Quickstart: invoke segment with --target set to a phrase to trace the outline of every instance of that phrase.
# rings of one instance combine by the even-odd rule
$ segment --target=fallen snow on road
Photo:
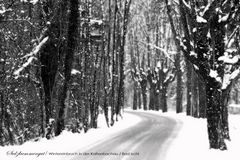
[[[141,121],[139,117],[126,113],[123,114],[123,119],[119,118],[119,121],[114,123],[116,124],[112,128],[107,128],[104,116],[100,114],[98,121],[99,126],[98,129],[91,129],[85,134],[73,133],[65,131],[59,136],[51,140],[42,139],[38,142],[27,142],[20,146],[14,146],[0,147],[0,159],[3,160],[58,160],[62,159],[67,156],[71,160],[71,155],[75,154],[76,150],[86,149],[87,148],[93,146],[97,143],[118,132],[133,126]],[[64,153],[66,155],[60,155]]]

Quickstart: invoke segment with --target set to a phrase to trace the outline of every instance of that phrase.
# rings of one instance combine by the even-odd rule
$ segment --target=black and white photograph
[[[0,0],[0,160],[7,160],[240,160],[240,135],[240,0],[235,0]]]

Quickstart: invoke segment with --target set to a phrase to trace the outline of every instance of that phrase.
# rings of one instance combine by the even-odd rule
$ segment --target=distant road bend
[[[173,119],[156,115],[149,113],[145,112],[141,112],[127,111],[129,113],[138,116],[142,119],[141,122],[130,128],[128,128],[118,133],[113,135],[94,145],[86,150],[79,150],[76,152],[90,154],[88,155],[82,155],[74,157],[70,160],[164,160],[166,151],[171,144],[171,142],[174,138],[179,128],[179,124]]]

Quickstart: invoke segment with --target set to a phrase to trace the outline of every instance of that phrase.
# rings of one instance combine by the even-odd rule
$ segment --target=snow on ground
[[[227,151],[223,151],[211,149],[209,149],[209,146],[207,130],[207,123],[206,119],[199,119],[187,116],[186,117],[186,113],[178,114],[174,112],[163,113],[154,111],[146,111],[154,114],[172,118],[176,120],[177,124],[176,129],[179,130],[177,134],[174,132],[176,135],[170,136],[170,140],[166,141],[167,145],[164,144],[164,146],[170,146],[166,150],[166,160],[224,160],[239,160],[240,158],[239,150],[240,146],[240,114],[235,115],[231,114],[229,116],[229,124],[231,141],[226,141],[228,149]],[[143,110],[139,112],[144,112]]]
[[[166,160],[177,160],[181,159],[188,160],[210,160],[214,159],[219,160],[239,160],[240,136],[240,115],[230,115],[229,119],[231,142],[227,141],[228,151],[221,151],[210,149],[209,150],[206,119],[198,119],[190,117],[185,116],[185,113],[176,115],[176,114],[172,112],[168,113],[164,113],[152,111],[146,111],[154,114],[174,118],[178,123],[177,128],[178,132],[173,132],[176,136],[171,136],[170,140],[165,141],[168,144],[163,146],[169,146],[166,150]],[[129,127],[133,127],[137,123],[141,122],[140,118],[130,114],[124,112],[124,118],[118,122],[111,128],[107,128],[105,122],[103,115],[99,116],[99,129],[92,129],[86,134],[75,134],[65,131],[58,137],[56,137],[52,140],[43,139],[39,142],[28,142],[20,146],[16,146],[0,147],[0,156],[1,160],[47,160],[57,160],[64,159],[65,156],[54,155],[50,155],[50,152],[74,154],[74,151],[84,149],[82,150],[86,150],[91,147],[99,143],[108,137],[120,131]],[[40,155],[34,155],[29,156],[20,155],[18,156],[10,154],[18,154],[21,153],[34,153]],[[143,111],[137,111],[140,112],[145,112]]]
[[[176,160],[180,159],[189,160],[215,160],[239,160],[240,137],[240,115],[229,115],[229,122],[231,141],[226,141],[228,149],[227,151],[223,151],[211,149],[209,149],[209,145],[207,131],[207,124],[206,119],[197,119],[192,117],[188,117],[182,114],[178,115],[172,115],[174,114],[168,115],[175,118],[183,122],[183,125],[177,137],[171,145],[168,151],[167,155],[166,160]]]
[[[64,159],[65,156],[55,155],[50,155],[52,151],[52,153],[58,153],[63,154],[61,153],[74,154],[75,150],[86,149],[94,145],[112,135],[120,131],[133,126],[141,121],[139,117],[126,113],[124,112],[123,119],[119,118],[119,122],[118,120],[112,128],[107,128],[104,116],[100,115],[98,120],[99,124],[99,129],[90,129],[87,134],[83,134],[73,133],[65,131],[59,136],[51,140],[42,139],[38,142],[27,142],[20,146],[14,146],[0,147],[0,159],[3,160],[57,160]],[[31,155],[23,155],[25,154],[33,154]],[[71,158],[69,155],[66,157]]]

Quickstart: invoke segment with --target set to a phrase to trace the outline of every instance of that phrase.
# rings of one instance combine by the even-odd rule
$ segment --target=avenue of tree
[[[178,114],[186,111],[186,115],[198,118],[207,118],[207,123],[210,148],[225,150],[227,147],[224,141],[226,139],[230,140],[228,125],[228,106],[230,102],[239,103],[239,86],[238,81],[240,69],[239,55],[240,4],[239,0],[99,0],[0,0],[0,146],[19,144],[42,137],[50,138],[60,135],[64,129],[74,132],[86,132],[91,128],[98,128],[98,114],[103,113],[108,127],[112,127],[117,120],[121,118],[124,107],[131,107],[135,110],[140,109],[166,112],[174,108]]]

